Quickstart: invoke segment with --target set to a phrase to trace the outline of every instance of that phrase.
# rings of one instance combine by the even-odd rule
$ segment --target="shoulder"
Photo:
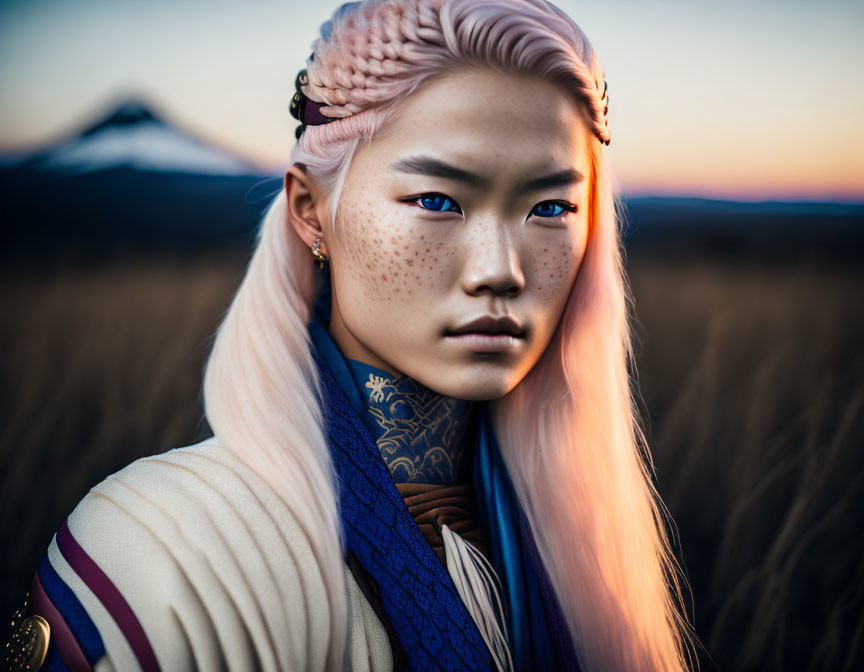
[[[118,669],[209,669],[213,668],[324,669],[328,646],[330,619],[326,589],[307,536],[271,488],[236,455],[212,437],[206,441],[137,460],[93,487],[69,516],[52,541],[36,578],[51,585],[49,598],[64,623],[53,613],[59,650],[62,630],[80,628],[70,638],[92,667],[100,652]]]
[[[137,460],[93,487],[68,517],[68,527],[76,537],[96,545],[113,540],[136,541],[139,537],[156,539],[169,550],[175,562],[183,564],[194,560],[184,554],[186,550],[205,551],[209,554],[218,549],[239,553],[237,560],[257,561],[257,555],[272,553],[290,543],[298,553],[298,560],[307,560],[301,549],[308,541],[291,512],[265,480],[235,454],[212,437],[201,442]]]

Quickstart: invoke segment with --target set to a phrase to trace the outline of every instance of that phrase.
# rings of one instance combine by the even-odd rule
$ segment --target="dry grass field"
[[[696,628],[721,670],[858,670],[864,661],[861,641],[864,624],[864,571],[860,516],[864,482],[864,316],[860,308],[864,277],[861,268],[800,265],[785,267],[728,266],[703,263],[669,266],[650,262],[631,264],[641,343],[638,357],[642,392],[650,417],[650,433],[661,492],[677,523],[695,598]]]
[[[677,524],[693,592],[696,629],[720,670],[863,670],[864,576],[860,514],[864,483],[864,315],[861,302],[864,272],[860,267],[805,264],[762,266],[701,261],[681,262],[636,257],[628,261],[635,298],[637,349],[641,388],[660,489]],[[0,536],[3,552],[0,610],[10,615],[19,603],[54,531],[90,487],[135,458],[192,442],[208,434],[200,410],[200,375],[209,340],[242,275],[244,259],[239,256],[195,260],[132,260],[88,266],[18,269],[0,274],[0,368]]]

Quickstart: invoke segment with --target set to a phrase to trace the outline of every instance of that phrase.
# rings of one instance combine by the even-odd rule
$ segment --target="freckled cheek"
[[[446,248],[443,242],[398,213],[388,212],[378,213],[371,207],[359,210],[357,217],[341,231],[340,242],[341,261],[345,266],[345,274],[353,288],[349,290],[353,297],[377,304],[402,300],[415,300],[439,285],[444,274],[445,261],[453,256],[454,251]]]
[[[456,246],[441,232],[432,227],[419,226],[407,240],[404,247],[405,261],[405,274],[407,289],[412,296],[425,297],[432,295],[440,295],[451,282],[455,271],[453,269],[458,259],[456,255]]]
[[[525,279],[532,284],[531,290],[541,296],[544,301],[552,301],[563,293],[568,293],[581,261],[581,250],[577,250],[570,240],[559,240],[539,245],[531,252],[531,264],[530,277]]]
[[[391,270],[388,263],[392,246],[387,223],[377,216],[371,203],[363,204],[351,202],[345,200],[346,212],[351,212],[353,217],[341,220],[335,233],[336,243],[333,258],[334,272],[342,278],[341,284],[344,300],[352,301],[375,302],[386,296]]]

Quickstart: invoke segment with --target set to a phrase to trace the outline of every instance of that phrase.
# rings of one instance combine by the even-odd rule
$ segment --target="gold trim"
[[[51,629],[46,619],[38,615],[33,615],[23,620],[12,636],[11,640],[6,646],[6,662],[12,672],[40,670],[45,661],[49,649]]]

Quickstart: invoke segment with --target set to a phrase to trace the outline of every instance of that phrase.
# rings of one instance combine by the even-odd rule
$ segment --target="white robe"
[[[67,518],[72,536],[110,579],[134,611],[163,671],[204,670],[325,670],[330,640],[330,617],[325,586],[308,539],[284,503],[262,479],[213,437],[198,444],[139,459],[94,487]],[[62,555],[55,536],[49,547],[48,559],[63,581],[72,589],[102,636],[106,654],[94,667],[98,672],[141,670],[131,646],[110,613]],[[392,653],[386,631],[345,565],[349,604],[349,639],[345,662],[351,670],[376,672],[393,669]]]

